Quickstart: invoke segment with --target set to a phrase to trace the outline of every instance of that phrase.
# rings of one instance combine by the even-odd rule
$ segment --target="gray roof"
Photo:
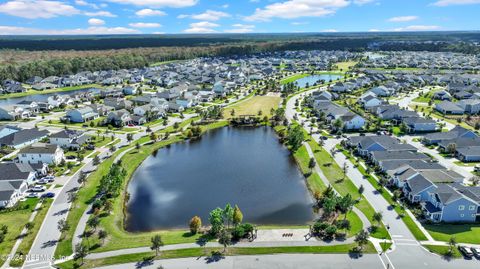
[[[418,174],[413,177],[407,182],[409,191],[414,195],[418,194],[419,193],[429,187],[433,185],[430,181],[421,175],[419,174]]]
[[[14,163],[0,163],[0,181],[19,180],[27,180],[30,174],[33,170],[30,165],[26,164]]]
[[[13,146],[22,144],[33,140],[42,138],[47,136],[49,132],[45,130],[41,131],[35,128],[33,129],[24,129],[6,136],[1,138],[0,139],[0,145],[6,145]]]
[[[379,162],[385,160],[389,161],[392,160],[430,160],[431,158],[425,154],[423,153],[407,151],[392,151],[394,152],[388,151],[374,151],[376,152],[372,152],[372,159],[374,159]]]
[[[24,148],[19,151],[19,154],[51,154],[55,153],[58,148],[58,145],[53,144],[37,143],[38,144],[33,144]]]

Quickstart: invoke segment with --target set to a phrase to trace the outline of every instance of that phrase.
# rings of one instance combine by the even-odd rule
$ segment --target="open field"
[[[263,112],[262,113],[262,117],[265,116],[271,117],[271,110],[278,108],[279,104],[281,101],[281,97],[271,96],[255,96],[247,100],[238,103],[224,109],[223,114],[224,118],[227,119],[234,117],[246,115],[251,115],[258,116],[259,111]],[[235,113],[234,116],[230,114],[233,109]]]
[[[155,259],[168,259],[192,257],[199,257],[209,255],[213,252],[219,252],[227,256],[248,255],[286,254],[288,253],[293,254],[299,254],[314,253],[318,254],[335,253],[349,253],[357,244],[344,244],[346,245],[324,246],[300,247],[267,247],[243,248],[229,247],[225,253],[223,253],[223,248],[194,248],[174,250],[162,251],[155,257],[155,252],[149,252],[134,254],[123,255],[114,257],[92,260],[85,260],[85,264],[80,267],[74,267],[75,261],[69,261],[58,265],[58,267],[64,269],[77,268],[81,268],[85,269],[117,264],[129,263],[142,261],[146,258]],[[363,253],[375,253],[375,250],[371,242],[364,247]]]
[[[357,61],[346,61],[344,62],[340,62],[335,64],[335,68],[338,70],[345,71],[347,71],[358,63]]]

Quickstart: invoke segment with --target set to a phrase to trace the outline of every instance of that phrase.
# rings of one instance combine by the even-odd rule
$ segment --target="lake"
[[[329,74],[318,74],[314,75],[309,75],[309,76],[298,79],[295,81],[298,85],[301,88],[305,88],[308,82],[308,86],[312,86],[317,82],[324,80],[322,81],[328,82],[343,78],[343,75]]]
[[[174,144],[169,147],[163,148],[145,160],[134,173],[128,188],[130,199],[127,205],[127,231],[148,231],[158,229],[187,228],[189,220],[196,215],[200,216],[204,225],[208,225],[208,213],[216,207],[224,207],[226,203],[237,204],[244,214],[244,221],[256,224],[267,224],[286,225],[305,224],[313,220],[312,199],[306,187],[304,178],[288,150],[279,142],[274,130],[269,127],[248,128],[226,127],[206,132],[200,140]]]
[[[99,93],[101,89],[93,88],[83,88],[85,89],[80,89],[76,90],[59,92],[54,93],[38,94],[31,95],[20,97],[15,97],[3,99],[0,99],[0,106],[5,105],[12,105],[26,100],[27,101],[46,102],[50,96],[61,95],[74,95],[78,93],[84,92],[88,92],[89,91],[95,93]]]

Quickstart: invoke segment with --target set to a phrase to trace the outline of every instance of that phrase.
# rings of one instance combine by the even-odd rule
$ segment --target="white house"
[[[57,165],[61,163],[64,158],[64,152],[62,148],[57,145],[52,144],[36,143],[24,148],[19,151],[18,155],[18,159],[20,163],[26,163],[33,164],[40,163],[53,164]]]

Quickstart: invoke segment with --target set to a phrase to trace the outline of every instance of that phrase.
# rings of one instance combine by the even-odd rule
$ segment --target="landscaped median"
[[[438,255],[440,255],[447,258],[461,258],[463,257],[459,250],[455,247],[446,246],[442,245],[423,245],[424,249],[425,248],[429,251]]]
[[[340,167],[324,148],[319,145],[312,137],[306,133],[307,141],[313,152],[316,160],[323,173],[334,189],[341,195],[351,194],[352,198],[359,202],[355,205],[370,220],[372,220],[375,210],[366,199],[363,195],[360,194],[357,188],[345,174]],[[381,222],[376,231],[371,234],[372,237],[383,239],[385,238],[390,239],[390,235],[384,225]]]
[[[155,256],[155,252],[149,252],[123,255],[107,258],[90,260],[85,259],[84,264],[79,268],[97,268],[103,266],[118,264],[142,262],[148,260],[155,260],[194,257],[204,257],[204,259],[209,259],[212,253],[219,253],[226,256],[253,255],[284,254],[321,254],[350,253],[357,244],[344,244],[346,245],[322,246],[281,247],[251,247],[247,248],[241,247],[231,247],[226,250],[226,252],[223,252],[223,248],[201,248],[203,247],[172,250],[160,251],[158,256]],[[68,269],[74,268],[75,261],[72,260],[67,262],[55,265],[57,268]],[[370,243],[363,247],[363,253],[376,253],[374,246]]]
[[[424,233],[423,233],[415,222],[405,210],[401,206],[398,202],[394,201],[392,195],[382,186],[379,183],[372,175],[368,174],[363,166],[354,159],[350,152],[343,148],[339,145],[336,147],[355,165],[357,165],[356,169],[363,175],[365,179],[367,179],[370,184],[379,191],[385,200],[391,205],[401,218],[405,224],[417,240],[421,241],[428,240]]]

